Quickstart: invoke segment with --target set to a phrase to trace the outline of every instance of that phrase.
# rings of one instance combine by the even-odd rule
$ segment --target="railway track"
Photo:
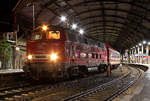
[[[9,88],[4,89],[0,90],[0,101],[3,100],[1,101],[6,100],[10,98],[11,98],[16,95],[20,95],[33,91],[38,90],[43,88],[43,85],[35,84],[34,83],[34,87],[31,83],[27,83],[22,85],[21,86]]]
[[[132,78],[131,77],[132,74],[133,76],[132,71],[126,74],[119,78],[104,84],[91,89],[81,93],[71,96],[63,100],[64,101],[112,101],[112,100],[123,92],[127,90],[129,88],[139,79],[141,75],[141,71],[138,69],[137,68],[137,73],[134,75],[138,77]],[[104,95],[105,94],[107,94],[107,96],[104,96]],[[112,91],[110,94],[110,90]],[[120,86],[117,85],[119,84]],[[103,95],[103,97],[102,99],[102,96]],[[105,93],[103,92],[107,92]],[[102,93],[103,93],[103,94],[100,94]]]
[[[65,81],[53,84],[33,84],[25,85],[21,87],[3,90],[4,91],[0,91],[0,101],[41,101],[41,100],[46,101],[75,101],[73,100],[80,101],[86,101],[93,98],[98,98],[100,94],[98,93],[102,93],[108,89],[112,88],[111,86],[113,83],[118,82],[118,84],[126,85],[128,82],[126,83],[122,81],[130,81],[126,79],[129,79],[128,76],[133,76],[134,79],[136,72],[134,76],[133,74],[131,69],[131,72],[123,72],[116,75],[115,73],[109,78],[107,77],[103,74],[97,74],[93,76],[91,76],[87,78],[81,78],[74,80],[69,81]],[[107,101],[115,96],[116,96],[117,91],[118,93],[121,92],[115,89],[116,90],[113,90],[112,97],[104,97]],[[132,79],[130,78],[132,82],[129,83],[131,83],[130,86],[133,83],[133,79]],[[115,72],[118,73],[119,70]],[[121,89],[121,85],[119,88]],[[114,86],[116,84],[112,85]],[[121,76],[122,75],[124,76]]]

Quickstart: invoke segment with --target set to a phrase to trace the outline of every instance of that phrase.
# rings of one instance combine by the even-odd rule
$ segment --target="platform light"
[[[60,19],[63,23],[64,22],[67,20],[66,16],[61,16]]]
[[[21,49],[18,47],[16,47],[16,50],[19,51]]]
[[[138,45],[135,46],[138,47]]]
[[[80,29],[79,32],[81,35],[84,34],[84,30],[82,29]]]
[[[139,47],[140,46],[143,44],[139,43]]]
[[[77,28],[77,24],[72,24],[72,29],[76,29]]]
[[[148,42],[148,45],[150,45],[150,42]]]
[[[43,25],[42,28],[42,30],[46,31],[48,28],[48,26],[47,25]]]
[[[146,44],[146,41],[143,41],[143,44]]]

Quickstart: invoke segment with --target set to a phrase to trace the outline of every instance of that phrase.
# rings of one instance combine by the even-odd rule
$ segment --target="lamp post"
[[[33,32],[35,28],[35,5],[39,3],[37,2],[31,2],[26,5],[28,6],[32,6],[32,13],[33,21],[32,19],[33,23]]]
[[[35,4],[33,2],[33,31],[35,27],[35,15],[34,10],[35,12],[34,8],[35,10]]]

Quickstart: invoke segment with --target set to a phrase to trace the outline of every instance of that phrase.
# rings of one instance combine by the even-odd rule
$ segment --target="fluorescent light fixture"
[[[80,29],[79,32],[81,35],[84,34],[84,30],[82,29]]]
[[[60,19],[63,23],[64,22],[67,20],[66,16],[61,16]]]
[[[150,42],[148,42],[148,45],[150,45]]]
[[[146,41],[143,41],[143,44],[146,44]]]
[[[77,28],[77,24],[72,24],[72,29],[76,29]]]
[[[139,43],[139,47],[140,46],[143,44]]]

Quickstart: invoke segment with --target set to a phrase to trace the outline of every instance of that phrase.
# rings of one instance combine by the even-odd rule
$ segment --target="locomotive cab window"
[[[47,39],[60,39],[60,31],[49,31],[46,36]]]
[[[42,34],[40,33],[34,33],[33,35],[32,33],[31,40],[38,40],[42,39]]]

